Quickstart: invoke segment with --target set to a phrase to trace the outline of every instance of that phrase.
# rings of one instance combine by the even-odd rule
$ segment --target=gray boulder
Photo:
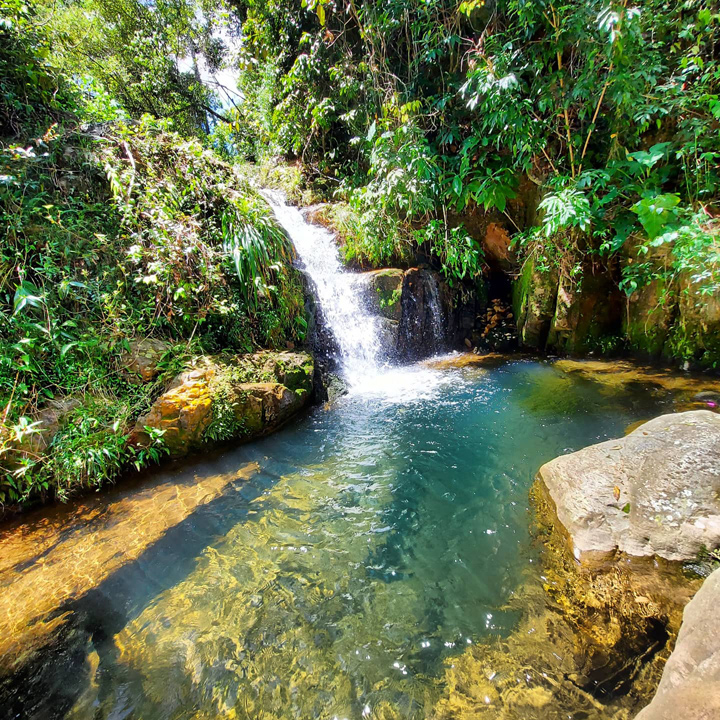
[[[711,574],[691,602],[686,606],[676,645],[665,666],[657,692],[650,704],[637,715],[636,720],[720,720],[720,568]]]
[[[661,416],[644,424],[622,439],[607,441],[555,459],[544,465],[539,472],[541,488],[554,508],[558,519],[567,532],[574,556],[582,562],[602,559],[619,551],[632,556],[646,557],[657,556],[673,561],[693,560],[703,548],[712,549],[720,547],[720,416],[704,409],[689,412]]]
[[[170,343],[154,338],[145,338],[141,339],[134,339],[129,341],[129,349],[122,353],[120,360],[122,367],[122,373],[126,380],[135,384],[147,383],[154,379],[160,372],[159,364],[162,357],[171,347]]]

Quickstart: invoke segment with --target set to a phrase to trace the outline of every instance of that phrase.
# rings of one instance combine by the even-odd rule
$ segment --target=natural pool
[[[0,685],[0,714],[6,717],[165,720],[185,718],[408,718],[432,716],[447,669],[472,645],[495,647],[523,624],[525,588],[540,585],[539,549],[532,536],[528,493],[539,465],[555,456],[623,433],[627,425],[674,408],[694,392],[682,383],[673,391],[628,375],[627,381],[608,384],[600,376],[545,362],[517,359],[490,368],[423,365],[391,371],[328,408],[319,408],[273,436],[182,469],[159,472],[168,483],[222,477],[228,481],[211,501],[182,513],[173,527],[60,611],[73,616],[44,662],[34,664]],[[99,548],[110,523],[96,502],[91,521],[84,526],[81,512],[73,529],[96,535]],[[180,490],[148,514],[179,513]],[[120,557],[134,532],[132,525],[112,540]],[[254,475],[231,480],[250,463],[258,464]],[[44,559],[37,555],[18,569],[25,573]],[[132,519],[132,497],[139,489],[124,494]],[[549,705],[538,717],[557,717]],[[488,696],[489,709],[506,718]],[[8,575],[0,575],[0,587],[6,592]]]

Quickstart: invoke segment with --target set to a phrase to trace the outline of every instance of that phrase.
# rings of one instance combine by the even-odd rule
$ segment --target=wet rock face
[[[692,561],[703,548],[712,549],[720,547],[720,416],[705,409],[671,415],[663,415],[644,424],[622,439],[604,442],[552,460],[539,470],[539,479],[559,521],[567,532],[574,556],[580,561],[601,559],[619,551],[631,556],[649,557],[656,556],[673,561]]]
[[[357,277],[357,282],[361,285],[366,308],[376,317],[376,327],[387,358],[404,361],[420,359],[466,345],[481,344],[487,345],[488,334],[482,335],[477,321],[484,319],[488,303],[485,293],[476,288],[474,293],[450,287],[438,273],[426,267],[415,267],[405,271],[397,268],[389,268],[361,273]],[[491,350],[507,349],[504,333],[500,341],[491,343]],[[508,336],[515,336],[512,329]]]
[[[605,338],[620,333],[622,300],[611,276],[604,269],[595,273],[588,269],[584,272],[581,284],[558,272],[557,268],[539,269],[533,259],[528,259],[513,289],[513,303],[516,316],[519,341],[525,346],[540,349],[546,348],[571,353],[583,353],[593,349]]]
[[[434,272],[423,268],[412,268],[405,273],[403,279],[401,300],[402,310],[399,329],[398,353],[401,358],[411,360],[439,353],[447,348],[449,337],[449,318],[451,307],[450,291]]]
[[[651,703],[636,716],[636,720],[675,720],[681,716],[684,720],[715,720],[720,717],[720,568],[709,576],[697,594],[685,608],[682,623],[675,647],[665,666],[657,692]]]
[[[388,358],[392,359],[397,356],[400,322],[402,315],[402,305],[401,298],[405,271],[397,268],[388,268],[361,273],[356,277],[362,292],[362,299],[368,311],[376,316],[376,328],[379,340]]]
[[[305,353],[258,353],[236,362],[226,358],[203,358],[197,367],[178,375],[167,390],[154,403],[147,414],[139,418],[134,429],[131,441],[141,445],[150,443],[147,427],[163,431],[162,440],[173,457],[179,457],[194,449],[220,441],[234,439],[250,439],[273,431],[307,403],[312,393],[314,368],[311,356]]]
[[[576,283],[565,275],[561,275],[558,288],[554,314],[547,341],[547,347],[570,353],[584,353],[597,347],[602,340],[618,332],[621,315],[621,301],[620,294],[607,270],[601,270],[596,273],[589,271],[584,272],[581,283]]]

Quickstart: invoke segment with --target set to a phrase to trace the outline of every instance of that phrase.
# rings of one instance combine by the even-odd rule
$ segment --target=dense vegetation
[[[245,99],[237,110],[240,128],[237,145],[249,158],[278,153],[300,157],[317,182],[353,206],[359,231],[349,253],[380,262],[402,253],[406,242],[427,242],[444,263],[470,243],[462,233],[448,234],[447,213],[469,213],[476,207],[506,215],[525,177],[542,189],[542,221],[534,225],[517,216],[509,219],[523,251],[568,264],[568,272],[579,273],[582,255],[591,254],[608,266],[630,237],[644,248],[671,245],[673,257],[664,271],[675,274],[689,268],[698,273],[708,293],[717,289],[715,227],[720,176],[719,18],[717,6],[708,2],[564,2],[515,0],[452,2],[445,0],[348,3],[316,0],[307,4],[317,17],[314,23],[293,3],[239,2],[251,71],[240,75]],[[627,266],[622,286],[631,292],[651,269],[645,262]],[[478,269],[469,258],[458,265],[457,274]],[[419,223],[424,227],[421,237],[412,231]]]
[[[126,442],[132,424],[191,355],[226,350],[248,352],[258,347],[278,348],[303,338],[305,324],[301,284],[291,266],[292,249],[285,235],[275,226],[264,203],[235,170],[193,136],[182,136],[170,129],[171,122],[144,114],[136,119],[118,109],[132,107],[125,97],[110,101],[46,62],[51,38],[35,28],[27,9],[19,5],[7,7],[2,31],[3,133],[0,178],[2,305],[0,313],[0,390],[3,402],[1,502],[22,500],[41,493],[63,497],[83,486],[102,484],[130,464],[141,467],[163,455],[162,439],[158,434],[150,448],[136,448]],[[167,342],[159,376],[146,385],[132,382],[124,371],[133,338],[160,338]],[[48,448],[34,435],[41,430],[32,415],[50,401],[61,401],[72,411]],[[97,124],[111,111],[116,114],[111,123]]]
[[[296,163],[306,192],[336,202],[326,213],[341,231],[347,260],[370,266],[428,256],[451,282],[479,283],[486,269],[477,217],[499,223],[512,235],[516,275],[524,264],[580,288],[586,273],[605,273],[629,298],[654,282],[662,305],[692,288],[701,301],[720,292],[717,236],[720,187],[720,13],[712,1],[614,0],[424,0],[233,0],[226,5],[198,0],[33,0],[0,0],[0,97],[2,252],[0,367],[4,411],[3,452],[6,457],[32,430],[32,414],[48,398],[93,392],[59,441],[55,470],[26,456],[0,481],[0,501],[21,498],[54,484],[61,473],[80,485],[110,476],[134,457],[123,441],[128,425],[160,385],[138,388],[121,379],[122,351],[128,337],[153,336],[171,340],[173,349],[164,360],[169,375],[193,352],[282,346],[303,336],[300,286],[288,266],[290,249],[237,167],[245,162],[264,167],[268,183],[279,160]],[[717,355],[691,342],[686,328],[669,344],[671,354],[717,364]],[[107,427],[118,439],[117,450],[106,447]]]

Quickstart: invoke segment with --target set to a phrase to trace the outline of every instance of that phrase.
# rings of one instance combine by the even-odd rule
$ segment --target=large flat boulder
[[[637,715],[636,720],[718,720],[720,716],[720,568],[709,576],[697,594],[685,608],[681,627],[675,647],[666,665],[656,694],[650,704]]]
[[[539,472],[541,487],[554,509],[559,521],[566,531],[575,557],[581,561],[592,561],[618,552],[641,557],[658,556],[671,561],[690,561],[704,549],[720,547],[720,416],[705,409],[671,415],[663,415],[644,424],[622,439],[607,441],[555,459],[544,465]]]

